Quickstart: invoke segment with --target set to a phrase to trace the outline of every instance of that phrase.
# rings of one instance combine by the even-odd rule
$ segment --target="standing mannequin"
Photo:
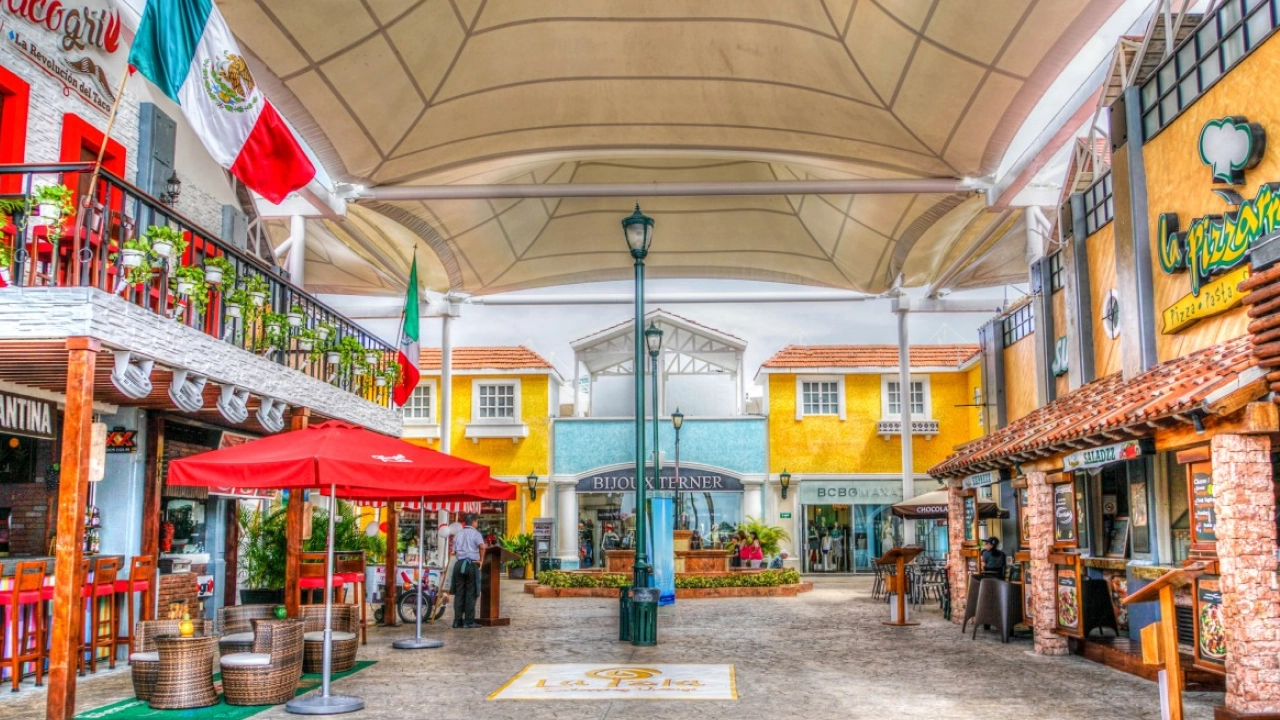
[[[832,546],[831,537],[824,529],[821,539],[821,569],[824,571],[832,571],[831,560],[831,550]]]
[[[831,538],[832,540],[832,553],[833,571],[839,572],[847,570],[843,566],[843,562],[845,554],[844,547],[844,539],[845,535],[842,531],[841,526],[837,525],[833,527]]]
[[[810,526],[807,533],[808,561],[809,567],[811,571],[816,569],[816,565],[818,561],[819,542],[817,533],[814,527]]]

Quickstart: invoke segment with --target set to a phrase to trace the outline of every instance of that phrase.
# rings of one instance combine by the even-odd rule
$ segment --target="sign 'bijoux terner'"
[[[44,439],[51,439],[55,438],[53,420],[54,416],[53,405],[51,401],[24,397],[0,392],[0,430],[11,434]]]

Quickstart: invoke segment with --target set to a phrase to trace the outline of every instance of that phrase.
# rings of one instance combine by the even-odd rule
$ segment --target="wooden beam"
[[[1213,415],[1222,416],[1230,415],[1270,392],[1269,384],[1264,376],[1259,378],[1218,399],[1206,404],[1205,411]]]
[[[396,595],[398,584],[397,562],[398,544],[398,516],[396,503],[388,502],[386,506],[386,524],[387,528],[386,537],[386,573],[384,591],[384,626],[391,627],[399,625],[396,607]],[[446,538],[441,538],[440,542],[447,542]]]
[[[74,337],[67,339],[68,364],[62,438],[55,560],[55,585],[52,606],[52,632],[46,713],[47,720],[73,720],[75,714],[76,668],[81,643],[82,609],[80,590],[86,579],[79,573],[83,552],[85,512],[87,501],[93,415],[94,376],[99,343],[92,338]]]
[[[1251,435],[1274,433],[1280,431],[1280,408],[1269,402],[1253,402],[1245,406],[1242,411],[1228,418],[1209,416],[1204,419],[1205,432],[1199,434],[1191,425],[1180,425],[1156,432],[1155,437],[1157,450],[1162,451],[1178,450],[1206,443],[1215,435],[1221,433]]]
[[[163,464],[165,419],[149,413],[147,420],[146,453],[144,472],[144,487],[142,513],[141,544],[141,555],[156,558],[158,569],[160,512],[163,480],[160,474]]]
[[[285,603],[288,617],[294,618],[299,617],[299,605],[300,553],[303,540],[303,525],[305,509],[301,491],[290,491],[286,514],[285,596]],[[309,420],[309,408],[292,408],[290,416],[290,431],[298,431],[306,428]]]

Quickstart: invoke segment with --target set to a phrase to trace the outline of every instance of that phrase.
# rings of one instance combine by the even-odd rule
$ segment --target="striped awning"
[[[422,503],[417,501],[399,503],[400,509],[416,511],[422,509],[429,511],[446,511],[456,513],[479,513],[481,509],[481,502],[430,502]],[[364,500],[350,500],[353,504],[362,506],[379,508],[387,506],[386,501]]]

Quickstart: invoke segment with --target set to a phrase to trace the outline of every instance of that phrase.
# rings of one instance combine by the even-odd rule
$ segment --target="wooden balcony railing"
[[[88,188],[94,163],[0,165],[0,201],[6,209],[0,220],[0,278],[12,285],[38,287],[93,287],[290,368],[335,385],[378,404],[389,406],[396,365],[394,349],[283,277],[279,271],[194,223],[155,197],[104,170],[99,174],[94,203],[88,208]],[[144,240],[151,226],[175,228],[188,246],[169,258],[147,250],[143,261],[152,268],[126,266],[126,242]],[[33,195],[41,187],[60,185],[69,188],[75,210],[56,217],[42,216]],[[208,268],[215,257],[230,263],[223,279],[178,290],[179,268]]]

